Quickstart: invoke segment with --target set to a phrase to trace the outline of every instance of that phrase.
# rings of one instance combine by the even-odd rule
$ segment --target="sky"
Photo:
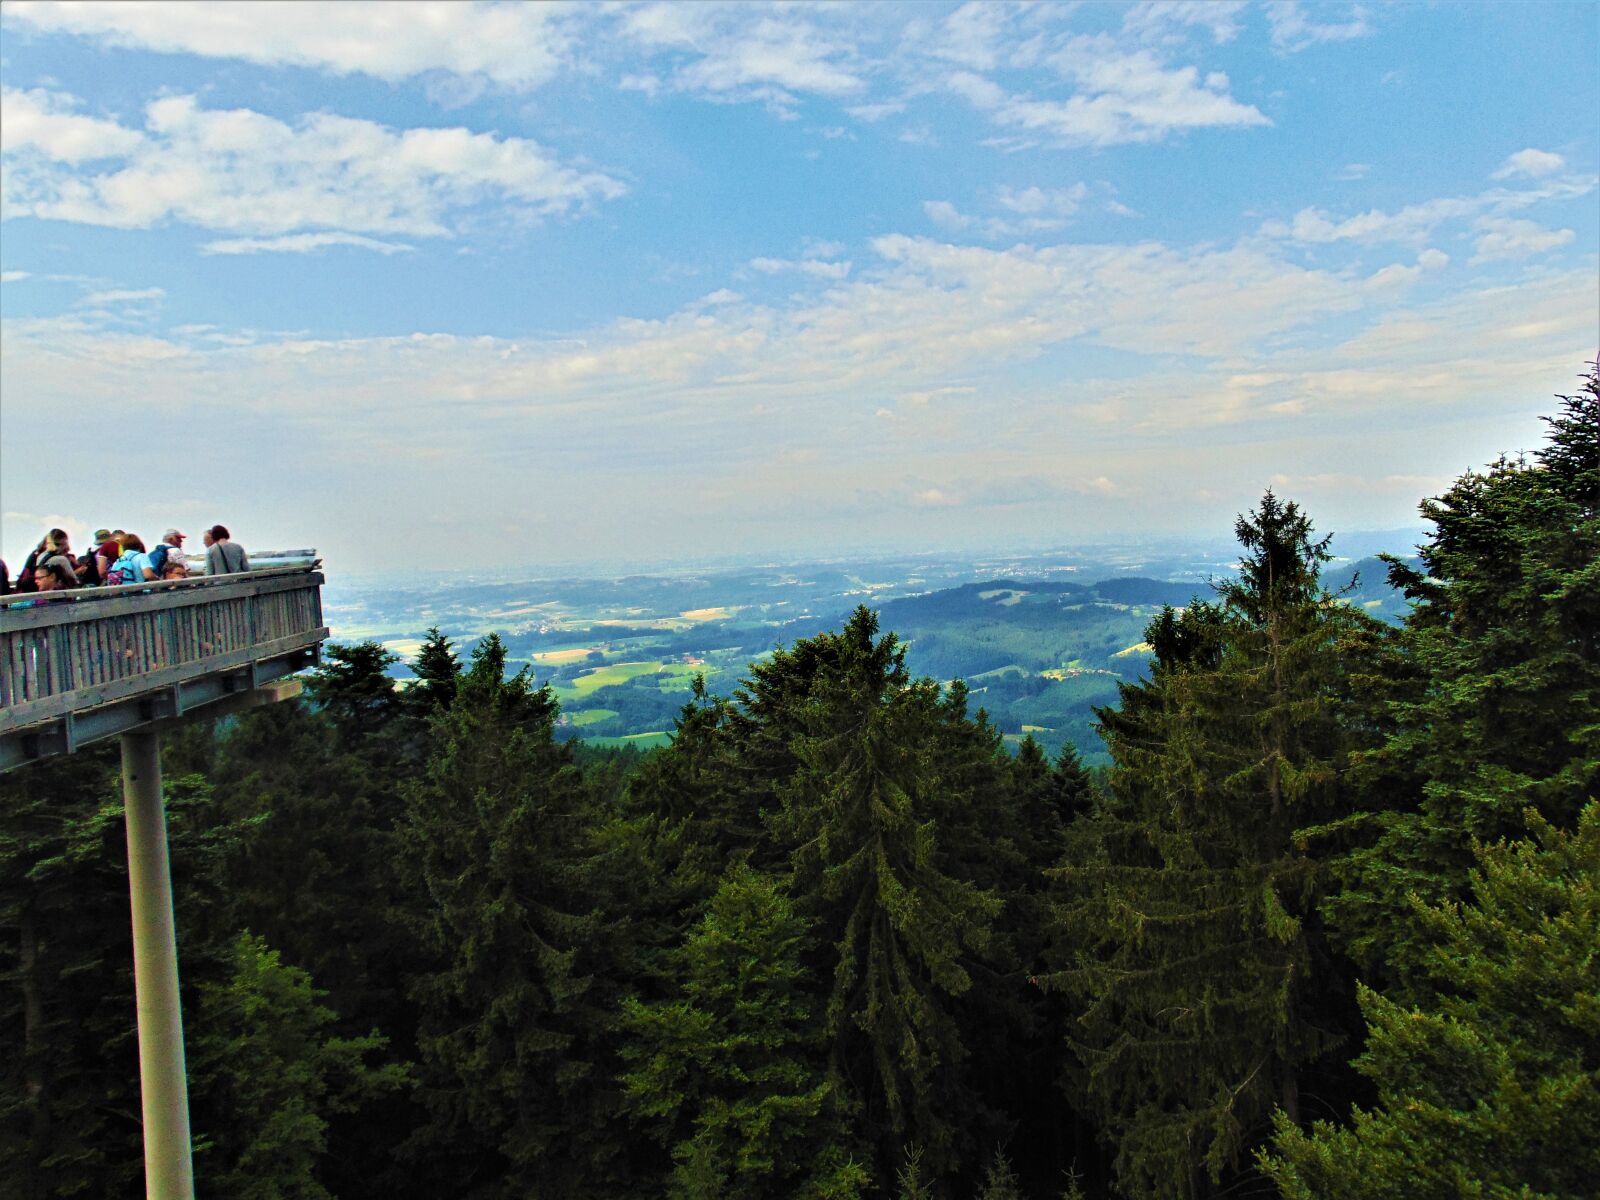
[[[1501,452],[1536,448],[1555,393],[1573,392],[1600,342],[1600,5],[1543,3],[738,4],[9,3],[0,13],[0,547],[14,567],[46,527],[198,530],[220,520],[249,548],[319,548],[331,570],[562,566],[1083,544],[1159,536],[1218,536],[1269,487],[1301,503],[1323,531],[1415,525],[1417,501]]]

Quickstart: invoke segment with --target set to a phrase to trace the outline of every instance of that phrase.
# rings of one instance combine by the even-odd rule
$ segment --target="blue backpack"
[[[107,570],[103,585],[112,586],[142,582],[142,574],[135,562],[138,556],[136,552],[126,550]]]

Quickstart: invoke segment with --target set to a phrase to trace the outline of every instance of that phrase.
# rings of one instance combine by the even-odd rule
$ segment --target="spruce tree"
[[[848,1083],[861,1134],[893,1162],[912,1141],[924,1147],[930,1171],[945,1172],[957,1163],[962,1119],[971,1108],[962,1071],[966,1054],[951,1003],[971,986],[970,961],[986,947],[1000,902],[989,893],[942,870],[934,813],[940,781],[934,765],[938,735],[923,690],[910,686],[901,645],[892,633],[878,638],[876,616],[863,606],[840,632],[809,639],[753,668],[752,696],[787,694],[785,710],[758,728],[758,750],[792,756],[794,771],[780,786],[781,811],[774,831],[791,850],[794,896],[832,951],[826,961],[831,984],[825,1005],[833,1069]],[[769,739],[780,730],[790,737],[781,747]],[[751,716],[767,715],[747,703]]]
[[[437,626],[432,626],[411,665],[415,683],[407,690],[406,699],[412,706],[425,714],[437,709],[449,707],[455,695],[461,670],[461,664],[448,637],[442,634]]]
[[[1419,954],[1408,896],[1437,900],[1463,896],[1473,840],[1518,835],[1526,807],[1570,830],[1582,805],[1600,792],[1600,378],[1590,374],[1580,395],[1562,397],[1561,410],[1550,421],[1550,442],[1530,458],[1501,459],[1484,472],[1469,472],[1443,495],[1421,506],[1435,530],[1421,550],[1421,570],[1395,562],[1390,573],[1415,603],[1404,637],[1421,682],[1393,706],[1397,733],[1366,767],[1368,791],[1381,811],[1331,905],[1339,930],[1370,978],[1403,986]]]
[[[821,1197],[861,1194],[868,1182],[865,1171],[837,1150],[848,1139],[838,1082],[824,1073],[821,1020],[803,986],[802,950],[808,929],[778,884],[738,862],[724,876],[699,927],[674,956],[678,983],[668,998],[652,1004],[630,999],[625,1005],[626,1105],[670,1147],[675,1165],[666,1191],[680,1200],[707,1195]]]
[[[243,932],[233,942],[223,977],[201,982],[190,1018],[190,1084],[197,1111],[207,1119],[195,1165],[198,1192],[247,1200],[277,1200],[281,1197],[332,1200],[326,1174],[329,1120],[335,1113],[355,1111],[372,1098],[404,1087],[407,1073],[401,1066],[368,1061],[383,1052],[386,1040],[375,1031],[357,1038],[341,1038],[331,1030],[337,1019],[305,972],[287,964],[259,938]]]
[[[462,1197],[579,1197],[604,1194],[613,1185],[619,1146],[607,1123],[615,1101],[604,1045],[615,1023],[616,991],[602,974],[609,948],[588,873],[591,846],[579,777],[552,732],[558,706],[547,688],[533,688],[526,670],[505,678],[505,648],[493,634],[477,646],[451,707],[440,716],[435,745],[422,777],[409,789],[403,839],[410,871],[428,899],[417,933],[433,964],[410,981],[419,1011],[420,1093],[432,1117],[409,1147],[418,1163]]]
[[[1316,914],[1327,871],[1295,838],[1297,827],[1337,817],[1352,803],[1343,777],[1351,755],[1374,736],[1350,717],[1352,648],[1371,635],[1371,622],[1322,589],[1319,572],[1329,553],[1297,506],[1270,493],[1235,526],[1243,550],[1239,578],[1220,584],[1218,602],[1162,613],[1146,631],[1156,655],[1149,681],[1123,685],[1121,709],[1099,714],[1113,761],[1110,795],[1069,830],[1069,854],[1057,876],[1061,898],[1053,974],[1043,980],[1076,1007],[1074,1091],[1097,1117],[1115,1149],[1117,1180],[1129,1195],[1182,1199],[1198,1195],[1238,1166],[1264,1133],[1274,1105],[1296,1114],[1301,1074],[1339,1042],[1338,1014],[1322,997],[1343,991]]]
[[[1470,904],[1411,902],[1431,998],[1424,1006],[1403,1005],[1364,987],[1360,1000],[1368,1025],[1366,1049],[1356,1064],[1376,1088],[1377,1104],[1353,1110],[1348,1126],[1320,1121],[1307,1133],[1280,1116],[1272,1153],[1261,1160],[1286,1200],[1454,1200],[1534,1197],[1569,1200],[1593,1196],[1600,1177],[1600,804],[1591,803],[1568,834],[1529,810],[1532,839],[1476,846]]]

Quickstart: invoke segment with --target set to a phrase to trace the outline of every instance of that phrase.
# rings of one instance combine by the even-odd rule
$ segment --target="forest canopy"
[[[964,687],[910,674],[903,642],[868,608],[751,666],[730,696],[696,686],[662,749],[605,752],[556,738],[558,700],[492,636],[465,648],[434,631],[413,662],[417,684],[397,689],[377,643],[331,646],[301,699],[171,735],[163,749],[181,958],[198,1195],[261,1198],[949,1197],[1192,1200],[1220,1197],[1592,1197],[1600,1163],[1600,376],[1556,408],[1543,448],[1466,474],[1421,509],[1431,528],[1418,562],[1389,568],[1413,605],[1403,626],[1380,623],[1324,583],[1328,541],[1302,506],[1270,491],[1236,523],[1241,568],[1206,601],[1163,610],[1147,629],[1150,671],[1097,713],[1112,766],[1090,772],[1070,747],[1053,760],[1031,739],[1014,754]],[[99,747],[0,778],[0,1158],[17,1197],[137,1196],[143,1178],[126,873],[114,751]]]

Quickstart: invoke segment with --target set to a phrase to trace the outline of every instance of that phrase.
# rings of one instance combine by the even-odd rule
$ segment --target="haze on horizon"
[[[12,0],[0,15],[0,552],[15,565],[47,524],[190,530],[222,520],[250,547],[315,545],[344,569],[752,556],[1221,537],[1268,485],[1304,504],[1324,531],[1412,527],[1418,501],[1497,453],[1538,446],[1553,393],[1574,391],[1600,332],[1600,90],[1593,67],[1600,11],[1593,3],[967,5],[57,4]]]

